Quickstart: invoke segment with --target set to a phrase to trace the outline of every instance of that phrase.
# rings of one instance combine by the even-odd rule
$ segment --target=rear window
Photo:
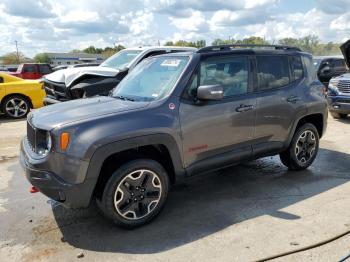
[[[302,78],[303,76],[303,67],[302,62],[300,56],[293,56],[290,58],[291,68],[291,81],[296,81]]]
[[[51,69],[48,65],[39,65],[39,70],[41,74],[47,74],[51,73],[52,70]]]
[[[259,90],[268,90],[273,89],[280,88],[289,84],[290,82],[289,69],[288,56],[275,56],[257,56],[257,73]]]
[[[24,73],[32,73],[36,72],[36,69],[34,65],[24,65],[23,70]]]

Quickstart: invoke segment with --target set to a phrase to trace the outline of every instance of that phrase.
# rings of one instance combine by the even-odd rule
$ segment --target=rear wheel
[[[292,170],[300,170],[308,168],[312,164],[316,157],[318,152],[319,146],[319,135],[317,130],[315,126],[309,123],[307,123],[298,128],[295,133],[293,137],[290,145],[287,150],[280,154],[280,158],[283,164]]]
[[[123,165],[115,171],[107,183],[104,190],[99,206],[105,215],[113,220],[117,224],[124,227],[131,228],[137,227],[147,223],[157,216],[163,207],[165,203],[169,189],[169,181],[168,176],[164,168],[157,161],[146,159],[142,159],[132,161]]]
[[[27,98],[24,97],[19,95],[13,95],[4,99],[3,103],[2,104],[2,112],[7,116],[16,119],[25,117],[29,112],[30,110],[30,103]]]
[[[347,114],[343,114],[334,112],[330,112],[330,114],[331,114],[333,118],[338,119],[342,119],[347,117]]]

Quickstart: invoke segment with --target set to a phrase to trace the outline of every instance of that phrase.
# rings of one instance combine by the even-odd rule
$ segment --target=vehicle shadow
[[[163,211],[151,224],[132,230],[125,230],[116,226],[99,214],[97,207],[93,204],[88,210],[67,210],[58,205],[52,207],[54,216],[66,242],[75,247],[87,250],[105,252],[117,252],[135,254],[147,254],[165,251],[197,240],[222,230],[237,223],[264,215],[270,215],[281,219],[292,220],[302,219],[297,215],[279,211],[282,209],[298,202],[322,193],[349,181],[350,155],[325,149],[320,149],[318,158],[310,169],[298,172],[289,171],[280,164],[277,157],[268,157],[204,175],[190,178],[184,183],[173,187],[169,195],[168,201]]]
[[[0,113],[0,125],[4,123],[12,123],[26,121],[26,118],[16,119],[11,118],[6,116],[6,115]]]

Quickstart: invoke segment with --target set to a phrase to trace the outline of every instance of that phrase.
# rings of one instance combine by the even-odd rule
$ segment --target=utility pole
[[[15,42],[16,48],[17,60],[18,64],[20,64],[19,55],[18,48],[18,44],[17,40],[13,41]]]

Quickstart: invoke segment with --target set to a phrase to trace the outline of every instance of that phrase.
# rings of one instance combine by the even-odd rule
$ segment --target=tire
[[[31,105],[28,99],[22,96],[18,95],[11,95],[3,100],[1,107],[2,112],[8,117],[16,119],[18,119],[26,117],[30,110],[31,106]]]
[[[338,119],[343,119],[347,117],[347,114],[343,114],[334,112],[330,112],[330,114],[331,114],[333,118]]]
[[[316,157],[318,152],[319,146],[319,136],[318,132],[316,128],[313,124],[307,123],[298,128],[295,133],[289,146],[288,149],[281,153],[280,152],[280,156],[281,162],[291,170],[302,170],[308,168],[312,164]]]
[[[99,201],[98,205],[102,212],[116,224],[129,229],[141,226],[149,222],[157,216],[164,206],[166,201],[169,189],[169,178],[164,168],[156,161],[148,159],[134,160],[123,165],[114,172],[108,181],[104,189],[101,200]]]

